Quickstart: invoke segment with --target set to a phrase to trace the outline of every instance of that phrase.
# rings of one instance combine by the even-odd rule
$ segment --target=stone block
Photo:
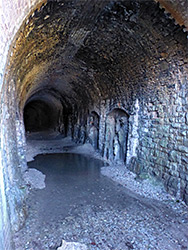
[[[182,180],[186,180],[186,173],[182,171],[179,173],[179,175]]]
[[[184,138],[183,141],[183,145],[187,147],[188,147],[188,139],[186,138]]]
[[[179,135],[182,136],[186,136],[186,131],[184,130],[180,131],[179,130]]]
[[[177,150],[183,153],[188,153],[188,147],[187,147],[183,145],[179,145],[178,147],[177,145]]]
[[[178,168],[178,164],[176,162],[172,162],[174,163],[171,163],[169,167],[172,173],[173,170],[173,172],[177,171]]]
[[[184,184],[184,188],[187,195],[188,193],[188,185],[186,185],[185,181]]]
[[[45,188],[45,175],[36,169],[32,168],[28,169],[24,174],[23,177],[26,183],[32,187],[30,188],[43,189]]]
[[[87,250],[87,246],[83,244],[76,242],[67,242],[64,240],[62,240],[62,245],[56,249],[59,250]]]
[[[166,138],[162,138],[159,143],[161,147],[162,147],[166,148],[168,144],[168,139]]]
[[[174,123],[175,122],[175,118],[174,117],[170,117],[169,119],[170,123]]]
[[[184,123],[185,124],[181,124],[180,127],[181,131],[188,131],[188,126]]]
[[[178,178],[171,176],[168,181],[168,187],[171,191],[173,194],[173,195],[177,195],[176,194],[178,190]]]
[[[188,205],[188,194],[184,194],[184,200],[187,205]]]
[[[183,137],[182,136],[178,136],[177,135],[176,140],[179,144],[182,143],[183,145]]]
[[[179,129],[180,128],[180,124],[178,123],[173,123],[172,122],[171,127],[175,129]]]
[[[178,153],[177,151],[173,150],[169,152],[168,157],[170,162],[176,162],[177,161]]]
[[[185,122],[187,126],[188,124],[188,113],[186,113],[185,116]]]
[[[181,106],[177,106],[176,111],[178,112],[182,112],[183,108]]]
[[[185,122],[185,118],[183,117],[183,113],[181,113],[181,117],[177,117],[176,119],[176,123],[184,123]]]
[[[183,199],[185,192],[186,182],[183,180],[181,180],[180,183],[180,195],[181,199]]]

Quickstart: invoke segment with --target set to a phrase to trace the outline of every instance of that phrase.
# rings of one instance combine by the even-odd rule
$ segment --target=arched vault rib
[[[26,101],[35,93],[44,88],[50,89],[54,89],[67,100],[78,105],[88,105],[99,100],[110,98],[118,92],[120,97],[125,93],[129,93],[128,88],[135,92],[135,89],[139,89],[149,81],[151,82],[158,77],[157,68],[161,68],[161,64],[167,65],[174,52],[174,48],[178,46],[184,50],[185,44],[185,36],[163,12],[154,1],[149,3],[142,1],[135,2],[131,1],[67,1],[50,1],[44,6],[36,11],[29,19],[16,43],[15,48],[10,64],[11,77],[15,78],[17,91],[21,109],[22,110]],[[174,33],[178,39],[174,40]]]
[[[169,1],[163,0],[155,0],[158,1],[161,5],[161,6],[165,8],[165,9],[176,21],[179,25],[184,26],[185,26],[185,31],[188,31],[188,1],[184,0],[172,1],[174,0]]]

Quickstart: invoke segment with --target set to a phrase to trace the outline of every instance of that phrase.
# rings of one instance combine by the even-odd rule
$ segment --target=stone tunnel
[[[161,180],[168,192],[174,196],[178,194],[181,200],[188,204],[188,56],[187,32],[188,27],[186,10],[188,6],[186,1],[155,1],[77,0],[16,0],[5,0],[0,5],[1,10],[0,53],[1,122],[0,177],[0,249],[12,249],[10,237],[23,223],[26,211],[24,204],[27,194],[27,190],[22,177],[27,168],[25,155],[26,133],[53,130],[59,132],[65,137],[70,135],[75,142],[83,144],[89,142],[106,159],[112,162],[117,160],[122,161],[128,169],[139,175],[144,172]]]

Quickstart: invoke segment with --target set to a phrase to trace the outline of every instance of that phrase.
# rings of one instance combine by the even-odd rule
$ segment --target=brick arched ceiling
[[[69,0],[60,0],[58,1],[50,1],[34,12],[22,27],[15,43],[10,63],[9,71],[16,82],[17,91],[20,102],[20,107],[23,108],[26,100],[41,91],[48,94],[56,92],[64,101],[67,105],[75,103],[86,105],[101,99],[105,99],[118,94],[122,98],[126,96],[126,89],[131,88],[133,93],[147,83],[154,84],[160,77],[160,72],[170,74],[169,69],[169,63],[176,64],[181,58],[185,58],[187,53],[186,46],[187,46],[186,35],[182,30],[182,28],[175,25],[173,20],[159,8],[159,4],[154,1],[105,1],[91,0],[87,1]]]
[[[178,24],[185,27],[185,31],[188,31],[188,1],[186,0],[155,0],[158,1],[160,3],[163,8],[165,8],[168,13],[175,19]]]

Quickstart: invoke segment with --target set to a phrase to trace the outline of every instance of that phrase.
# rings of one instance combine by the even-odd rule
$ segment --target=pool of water
[[[28,214],[24,227],[16,234],[14,239],[17,250],[55,250],[61,244],[61,240],[74,241],[86,244],[89,250],[102,250],[159,249],[175,249],[180,250],[188,244],[187,239],[187,225],[181,225],[179,221],[181,216],[177,212],[159,201],[144,198],[107,178],[101,174],[101,167],[103,167],[103,162],[83,155],[68,153],[56,154],[38,155],[33,162],[29,162],[29,167],[37,169],[46,175],[46,187],[41,190],[31,190],[27,202],[29,207]]]
[[[50,220],[57,220],[72,214],[76,206],[85,205],[89,204],[94,206],[96,209],[107,205],[107,204],[120,207],[125,206],[125,202],[126,196],[122,192],[118,193],[117,186],[110,180],[102,175],[101,176],[100,169],[105,165],[102,161],[81,155],[69,153],[63,154],[50,154],[37,156],[34,161],[28,164],[30,168],[36,168],[46,175],[45,185],[47,186],[42,190],[34,190],[30,198],[36,200],[35,207],[39,219],[42,222]]]

